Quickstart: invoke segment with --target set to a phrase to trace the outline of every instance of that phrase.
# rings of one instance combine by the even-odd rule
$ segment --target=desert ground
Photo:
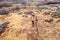
[[[0,40],[60,40],[60,6],[56,4],[54,5],[44,5],[38,6],[40,5],[29,6],[25,6],[20,4],[16,4],[10,5],[11,4],[4,5],[0,4]],[[5,2],[4,4],[6,4]]]

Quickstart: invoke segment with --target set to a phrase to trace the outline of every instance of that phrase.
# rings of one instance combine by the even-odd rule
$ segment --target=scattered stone
[[[33,11],[29,11],[25,12],[26,15],[30,15],[34,16],[34,15]]]
[[[0,4],[0,8],[5,7],[11,7],[13,5],[11,3],[5,2],[1,2]]]
[[[51,11],[47,11],[42,14],[44,15],[50,15]]]
[[[16,11],[14,10],[19,11],[20,9],[20,7],[18,6],[14,7],[10,10],[12,11]]]
[[[19,12],[18,15],[19,15],[23,13]]]
[[[28,17],[30,14],[33,18],[35,15],[32,11],[27,11],[26,13],[25,11],[23,17]]]
[[[50,20],[47,19],[44,21],[49,23],[53,22],[53,19],[48,19]]]
[[[60,12],[54,12],[50,15],[55,18],[60,18]]]
[[[45,3],[45,5],[56,4],[60,4],[60,2],[49,2]]]
[[[2,24],[0,24],[0,34],[2,34],[5,30],[5,29],[9,23],[10,22],[5,22]]]
[[[58,23],[59,21],[60,23],[60,20],[55,21]]]
[[[10,12],[9,11],[8,9],[0,9],[0,15],[6,15]]]
[[[35,26],[35,22],[32,20],[32,26],[34,27]]]

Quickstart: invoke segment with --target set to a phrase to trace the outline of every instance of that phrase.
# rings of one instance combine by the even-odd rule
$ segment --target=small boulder
[[[46,19],[45,22],[52,23],[53,21],[53,19]]]
[[[60,12],[54,12],[50,15],[55,18],[60,18]]]
[[[4,32],[5,30],[5,29],[9,23],[10,22],[5,22],[2,24],[0,24],[0,34]]]

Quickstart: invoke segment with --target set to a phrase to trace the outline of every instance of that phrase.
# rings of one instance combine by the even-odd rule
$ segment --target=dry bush
[[[5,0],[0,0],[0,2],[1,2]]]
[[[53,23],[53,19],[46,19],[45,22],[51,23],[52,21]]]
[[[2,9],[0,9],[0,15],[5,15],[9,13],[9,10],[4,8]]]
[[[51,16],[55,18],[60,18],[60,12],[52,12]]]
[[[5,2],[1,2],[0,4],[0,8],[3,7],[11,7],[13,5],[11,3]]]
[[[23,13],[25,13],[25,15],[28,15],[35,16],[33,12],[34,11],[28,11]]]
[[[58,22],[56,23],[60,22],[60,20],[59,18],[56,22]]]
[[[18,6],[16,6],[12,8],[11,11],[18,10],[21,8]]]
[[[42,14],[45,15],[50,15],[51,11],[46,11]]]
[[[0,36],[5,30],[5,29],[9,23],[10,22],[5,22],[2,24],[0,24]]]

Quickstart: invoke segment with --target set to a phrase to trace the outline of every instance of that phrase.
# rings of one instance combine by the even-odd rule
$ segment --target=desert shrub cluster
[[[1,2],[0,4],[0,8],[3,7],[11,7],[13,5],[11,3],[5,2]]]
[[[5,15],[9,13],[9,10],[4,8],[2,9],[0,9],[0,15]]]
[[[55,18],[60,18],[60,12],[54,12],[50,15]]]
[[[19,10],[21,8],[18,6],[16,6],[11,9],[12,10]]]
[[[5,30],[5,29],[9,23],[10,22],[5,22],[1,24],[0,25],[0,36]]]

